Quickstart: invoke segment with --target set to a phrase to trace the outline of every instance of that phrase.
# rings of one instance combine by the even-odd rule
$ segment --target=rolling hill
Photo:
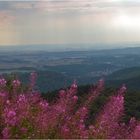
[[[127,88],[133,90],[140,90],[140,67],[131,67],[133,68],[128,68],[117,71],[109,75],[106,79],[106,84],[110,86],[117,87],[123,85],[121,84],[126,84]]]

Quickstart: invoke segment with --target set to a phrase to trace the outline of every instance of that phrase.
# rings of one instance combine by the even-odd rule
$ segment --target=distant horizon
[[[78,51],[82,51],[99,50],[106,50],[119,49],[136,48],[140,48],[140,43],[122,43],[124,44],[119,43],[107,44],[102,44],[104,43],[100,44],[99,43],[97,44],[36,44],[20,45],[0,45],[0,50],[13,51],[40,51],[57,52]]]

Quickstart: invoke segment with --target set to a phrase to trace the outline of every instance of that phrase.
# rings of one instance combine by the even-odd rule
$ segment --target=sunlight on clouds
[[[19,37],[18,39],[18,35],[15,31],[14,32],[12,27],[11,27],[9,27],[5,29],[3,28],[4,29],[0,29],[0,45],[10,45],[19,44],[20,42]]]
[[[44,0],[38,1],[16,1],[6,2],[0,1],[0,44],[31,44],[64,43],[93,43],[102,42],[100,43],[108,42],[112,42],[139,41],[140,35],[140,0]]]
[[[8,11],[2,10],[4,11],[0,11],[0,24],[2,28],[2,25],[7,25],[12,23],[15,19],[16,18],[12,15],[10,15],[12,14]]]
[[[2,10],[4,11],[0,11],[0,45],[7,45],[18,44],[20,42],[18,38],[18,36],[15,30],[14,31],[15,24],[14,26],[15,17],[12,15],[11,15],[9,11]]]

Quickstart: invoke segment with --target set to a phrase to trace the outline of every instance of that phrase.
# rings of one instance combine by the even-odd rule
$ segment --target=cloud
[[[1,11],[0,12],[0,24],[1,26],[4,25],[4,26],[6,25],[13,24],[11,23],[15,21],[15,16],[11,15],[12,14],[8,11],[3,11],[5,10]],[[1,28],[2,28],[3,27],[1,27]]]
[[[140,17],[140,1],[138,0],[78,0],[43,0],[33,1],[35,0],[29,1],[11,1],[0,1],[0,25],[0,35],[4,34],[4,29],[7,34],[5,32],[5,38],[10,34],[11,39],[13,39],[11,36],[15,34],[15,31],[18,39],[15,39],[15,44],[19,38],[21,44],[24,43],[37,43],[35,42],[44,43],[59,43],[86,42],[97,42],[109,40],[110,41],[116,40],[116,35],[119,41],[125,39],[124,34],[131,40],[135,40],[133,32],[133,38],[129,29],[126,34],[124,30],[124,25],[122,26],[121,24],[127,24],[120,22],[118,24],[118,19],[123,19],[119,16],[124,15],[123,17],[129,17],[130,21],[132,17],[136,16],[136,19]],[[13,24],[10,26],[4,27],[9,24]],[[7,43],[9,39],[5,40],[4,42]],[[115,23],[115,27],[111,25]],[[132,25],[132,30],[134,29]],[[10,32],[8,31],[10,27]],[[133,25],[133,23],[130,24]],[[140,34],[140,32],[137,33]],[[138,34],[137,37],[138,40]]]
[[[100,8],[105,7],[103,8],[108,7],[115,7],[113,8],[117,7],[119,8],[122,7],[140,7],[140,1],[136,1],[132,0],[134,1],[127,0],[123,1],[124,0],[119,1],[115,0],[113,1],[109,0],[111,1],[105,1],[107,2],[102,1],[101,3],[101,1],[96,3],[95,5],[98,7],[102,7]]]
[[[18,0],[16,1],[0,1],[0,10],[9,10],[14,11],[14,10],[18,11],[29,10],[35,11],[33,10],[39,10],[45,12],[45,11],[50,12],[56,12],[60,13],[69,12],[88,12],[92,11],[97,13],[98,11],[100,12],[105,12],[105,10],[103,11],[103,9],[108,9],[115,8],[114,10],[120,8],[127,8],[136,7],[140,7],[140,1],[136,0],[105,0],[107,1],[103,0],[43,0],[33,1],[35,0],[29,1],[22,1]]]

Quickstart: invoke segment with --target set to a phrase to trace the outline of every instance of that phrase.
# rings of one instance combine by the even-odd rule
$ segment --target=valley
[[[104,50],[79,51],[54,52],[40,51],[4,51],[4,50],[0,52],[0,71],[1,75],[6,74],[16,73],[24,82],[28,81],[29,73],[35,70],[38,74],[38,78],[37,83],[40,88],[40,90],[44,92],[66,87],[72,83],[72,81],[76,79],[79,85],[91,84],[98,80],[98,79],[103,78],[112,82],[115,80],[124,80],[126,79],[116,79],[112,76],[113,81],[109,79],[110,75],[120,70],[134,67],[132,75],[131,80],[135,74],[135,67],[140,67],[140,48],[137,47],[135,48],[112,49]]]

